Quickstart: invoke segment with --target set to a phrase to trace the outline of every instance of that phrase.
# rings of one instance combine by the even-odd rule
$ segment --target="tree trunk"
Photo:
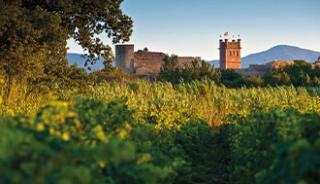
[[[13,77],[10,75],[8,75],[6,83],[5,91],[4,92],[4,96],[3,103],[5,107],[9,105],[9,100],[12,88],[13,82]]]

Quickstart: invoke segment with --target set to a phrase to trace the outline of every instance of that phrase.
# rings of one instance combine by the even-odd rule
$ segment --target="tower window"
[[[230,56],[232,56],[232,51],[230,51]]]

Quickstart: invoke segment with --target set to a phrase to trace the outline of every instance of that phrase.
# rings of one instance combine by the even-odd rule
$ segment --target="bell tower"
[[[241,65],[241,40],[240,38],[236,40],[234,39],[231,41],[228,40],[228,38],[224,39],[220,39],[219,41],[220,45],[219,51],[220,49],[220,68],[225,69],[240,69]]]

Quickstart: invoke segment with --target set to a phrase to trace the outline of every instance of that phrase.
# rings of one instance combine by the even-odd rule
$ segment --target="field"
[[[175,183],[317,183],[320,179],[320,137],[320,105],[319,90],[315,88],[298,88],[294,86],[232,89],[217,85],[211,81],[183,83],[174,86],[170,83],[158,82],[151,83],[143,80],[133,80],[129,82],[107,82],[82,88],[65,88],[29,90],[26,86],[18,85],[12,89],[10,101],[4,106],[4,88],[0,87],[1,126],[0,131],[0,183]]]
[[[275,3],[268,1],[199,1],[187,0],[181,1],[163,0],[159,1],[141,0],[0,0],[0,184],[316,184],[320,183],[320,58],[315,43],[319,43],[318,2],[314,1],[283,1]],[[300,44],[300,46],[276,45],[270,49],[271,44]],[[219,65],[214,61],[219,57]]]

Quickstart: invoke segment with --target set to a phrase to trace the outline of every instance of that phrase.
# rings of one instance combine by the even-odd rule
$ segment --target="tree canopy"
[[[208,63],[203,60],[200,60],[196,58],[189,64],[184,66],[180,66],[179,63],[179,57],[176,55],[168,56],[167,54],[164,59],[164,61],[163,65],[159,74],[159,79],[165,81],[169,81],[173,83],[173,84],[177,84],[182,81],[187,82],[189,82],[195,80],[212,79],[210,80],[218,81],[220,78],[220,71],[218,71],[214,70],[212,66]]]
[[[15,52],[21,48],[27,47],[30,48],[29,53],[37,52],[45,47],[56,55],[64,51],[67,39],[72,38],[78,42],[88,53],[90,57],[105,56],[110,54],[110,49],[97,37],[104,32],[108,37],[112,39],[113,43],[128,41],[132,32],[132,27],[133,23],[130,17],[126,16],[120,9],[121,0],[45,0],[41,1],[37,0],[0,0],[0,24],[1,58],[8,59],[12,59],[8,52]],[[56,49],[57,46],[63,47],[63,49]]]
[[[115,43],[128,41],[132,32],[133,20],[122,12],[120,6],[123,0],[21,0],[0,0],[0,71],[7,77],[8,93],[13,80],[28,80],[41,77],[46,72],[53,73],[66,72],[62,69],[67,66],[66,55],[67,49],[66,47],[68,39],[73,38],[87,53],[90,59],[88,63],[95,63],[95,58],[104,57],[107,65],[112,58],[111,48],[103,43],[98,35],[104,34]]]

